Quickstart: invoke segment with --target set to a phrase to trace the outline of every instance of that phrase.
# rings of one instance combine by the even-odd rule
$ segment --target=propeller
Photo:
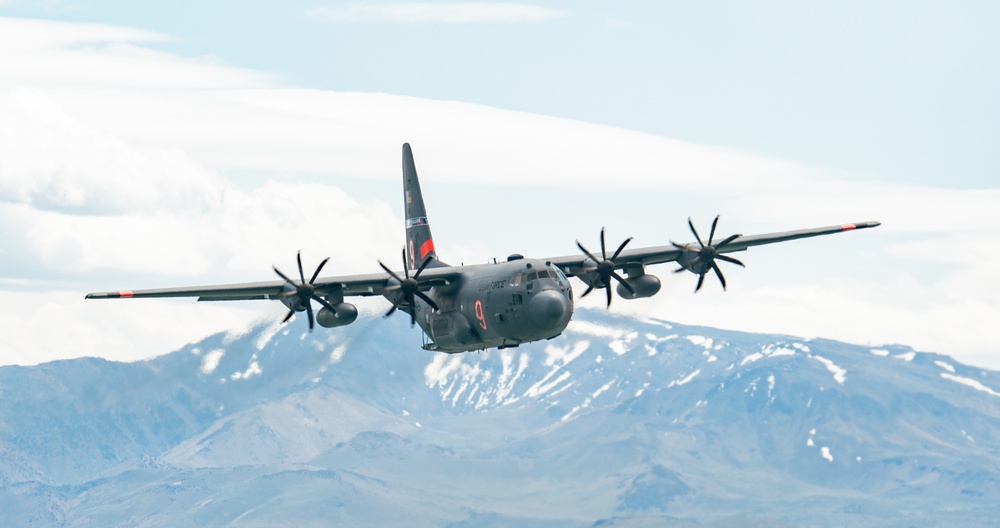
[[[606,252],[604,228],[602,227],[600,236],[601,246],[601,258],[599,259],[589,251],[577,240],[576,244],[580,250],[590,258],[597,265],[592,267],[583,269],[586,273],[597,273],[600,277],[605,286],[607,297],[607,307],[610,307],[612,298],[611,287],[611,279],[613,278],[619,282],[622,286],[630,292],[634,293],[634,289],[621,275],[617,273],[614,261],[619,255],[625,247],[632,240],[632,236],[622,242],[609,260]],[[585,297],[595,289],[594,286],[588,284],[588,288],[580,297]]]
[[[420,266],[411,278],[409,274],[406,256],[406,251],[404,247],[402,254],[404,277],[400,277],[383,263],[379,259],[378,263],[383,269],[400,284],[390,286],[386,288],[385,292],[400,291],[402,299],[397,298],[393,301],[393,305],[385,315],[386,318],[391,315],[399,308],[404,305],[415,309],[411,310],[411,328],[416,322],[415,298],[418,297],[431,306],[433,310],[437,311],[438,307],[434,301],[427,295],[419,290],[419,276],[432,260],[430,256],[424,259]]]
[[[306,281],[304,275],[301,256],[301,250],[297,255],[297,261],[300,281],[296,281],[284,274],[276,266],[272,266],[276,274],[296,289],[292,291],[285,291],[277,296],[281,299],[293,299],[289,306],[290,310],[287,316],[282,320],[282,324],[287,323],[299,308],[304,308],[308,316],[309,332],[313,331],[315,320],[311,304],[311,300],[317,301],[324,307],[336,313],[336,309],[327,301],[315,293],[314,283],[325,264],[329,261],[329,256],[320,262],[310,280]]]
[[[726,281],[715,260],[720,260],[744,267],[743,262],[718,252],[742,234],[734,234],[724,239],[717,244],[713,244],[714,237],[719,219],[717,214],[712,224],[709,240],[706,245],[702,240],[689,217],[688,222],[689,227],[701,247],[698,251],[693,251],[690,247],[671,241],[672,245],[680,250],[697,253],[693,260],[674,272],[677,273],[690,270],[700,275],[696,287],[695,292],[699,291],[703,284],[705,276],[709,269],[713,270],[725,291],[726,287]]]

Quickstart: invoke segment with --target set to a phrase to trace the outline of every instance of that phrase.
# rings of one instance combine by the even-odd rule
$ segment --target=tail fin
[[[432,260],[430,267],[443,265],[438,259],[435,249],[410,145],[406,142],[402,148],[402,158],[403,176],[407,261],[410,268],[417,269],[426,257],[430,256]]]

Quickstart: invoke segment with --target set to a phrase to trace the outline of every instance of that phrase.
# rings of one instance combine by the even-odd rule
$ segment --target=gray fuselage
[[[513,347],[525,342],[556,337],[565,329],[573,314],[573,293],[568,279],[558,267],[541,260],[519,258],[495,264],[480,266],[468,266],[459,280],[445,286],[436,286],[427,293],[438,305],[439,310],[435,311],[424,301],[416,299],[416,321],[430,339],[424,349],[453,353],[492,348]],[[411,307],[403,307],[404,311],[410,312]]]

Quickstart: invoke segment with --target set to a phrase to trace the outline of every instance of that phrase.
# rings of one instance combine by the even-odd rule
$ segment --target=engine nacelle
[[[634,293],[627,290],[620,284],[617,285],[616,290],[619,296],[626,299],[632,299],[649,297],[657,293],[661,287],[661,282],[657,276],[645,274],[635,277],[630,277],[625,280],[634,289]]]
[[[330,328],[344,326],[355,321],[358,315],[358,309],[352,304],[342,302],[333,306],[336,308],[336,314],[325,307],[321,308],[316,315],[316,320],[318,324],[326,328]]]
[[[286,297],[278,297],[279,301],[287,308],[301,312],[305,310],[304,305],[299,305],[299,298],[294,295],[296,291],[295,287],[287,283],[283,287],[282,293],[289,295]]]

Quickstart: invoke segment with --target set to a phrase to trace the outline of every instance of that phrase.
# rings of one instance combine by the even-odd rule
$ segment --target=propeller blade
[[[717,257],[716,258],[721,260],[735,264],[745,268],[745,264],[738,260],[734,258],[724,255],[717,255]]]
[[[321,304],[325,308],[336,314],[337,312],[336,308],[326,300],[319,296],[314,294],[311,298]]]
[[[726,290],[726,282],[724,277],[722,273],[717,264],[713,260],[712,264],[712,268],[719,279],[722,285],[724,290]]]
[[[681,273],[689,270],[688,269],[688,268],[682,266],[678,269],[674,270],[673,273]]]
[[[405,245],[401,253],[402,257],[403,266],[404,274],[405,278],[409,279],[409,273],[408,269],[409,267],[407,263]]]
[[[621,285],[631,293],[635,293],[634,289],[621,275],[616,272],[612,272],[611,276],[617,280]]]
[[[607,255],[605,247],[605,229],[603,226],[600,233],[601,250],[602,256],[602,260],[607,260]]]
[[[428,296],[424,293],[420,291],[417,291],[413,294],[418,297],[424,301],[435,311],[439,311],[437,304]]]
[[[295,313],[295,309],[290,309],[289,313],[286,316],[282,321],[282,325],[288,322],[292,317]]]
[[[595,262],[598,263],[602,261],[598,259],[592,254],[578,241],[576,243],[579,249],[591,259]]]
[[[378,263],[382,268],[385,271],[393,278],[397,280],[397,281],[401,283],[404,281],[398,275],[379,260]],[[405,270],[405,265],[404,268]]]
[[[389,311],[384,314],[384,317],[388,317],[391,316],[397,309],[398,307],[394,302],[392,306],[389,310]]]
[[[291,279],[288,277],[277,268],[274,265],[273,268],[277,275],[279,276],[287,282],[292,284],[295,285],[295,281]]]
[[[420,266],[416,272],[413,276],[414,279],[418,279],[416,278],[421,274],[431,261],[432,259],[428,255],[422,262]]]
[[[310,284],[314,283],[325,264],[331,259],[328,257],[322,260],[316,269],[309,282]]]
[[[416,319],[415,312],[416,314],[415,308],[410,314],[410,324],[411,328],[415,325]]]
[[[627,244],[633,240],[633,237],[630,237],[627,239],[620,245],[611,258],[611,260],[613,260],[618,257]]]
[[[702,241],[690,217],[688,221],[689,227],[701,246],[701,251],[696,251],[671,241],[674,248],[684,251],[694,258],[673,273],[677,273],[687,270],[700,274],[696,287],[695,292],[699,291],[704,283],[704,277],[710,267],[717,276],[725,291],[727,286],[724,276],[716,261],[720,260],[741,266],[746,267],[740,260],[719,253],[724,247],[743,235],[739,234],[733,234],[714,244],[714,237],[717,231],[720,215],[717,215],[713,220],[707,245]]]
[[[305,305],[308,318],[309,327],[309,331],[312,332],[314,327],[314,316],[312,308],[311,303],[307,301]]]
[[[735,234],[728,237],[715,246],[717,250],[719,250],[730,243],[737,238],[741,237],[743,235],[739,234]]]
[[[690,228],[690,229],[696,238],[699,244],[702,248],[706,246],[703,242],[694,226],[692,221],[690,217],[688,219],[688,224]]]
[[[611,282],[612,277],[634,294],[634,289],[616,270],[614,259],[618,258],[627,245],[632,241],[634,237],[629,237],[618,246],[609,259],[607,251],[605,227],[602,227],[600,234],[601,251],[602,259],[598,258],[583,246],[579,240],[576,241],[577,246],[596,266],[585,267],[582,271],[586,273],[594,273],[597,277],[592,276],[587,279],[592,280],[606,290],[607,306],[610,307],[612,301]],[[585,297],[596,288],[588,283],[588,288],[580,297]],[[674,244],[681,249],[687,248]],[[595,279],[600,278],[600,283]]]
[[[301,252],[300,250],[297,254],[297,258],[298,270],[300,275],[301,281],[304,285],[305,281],[303,269],[301,256]]]

